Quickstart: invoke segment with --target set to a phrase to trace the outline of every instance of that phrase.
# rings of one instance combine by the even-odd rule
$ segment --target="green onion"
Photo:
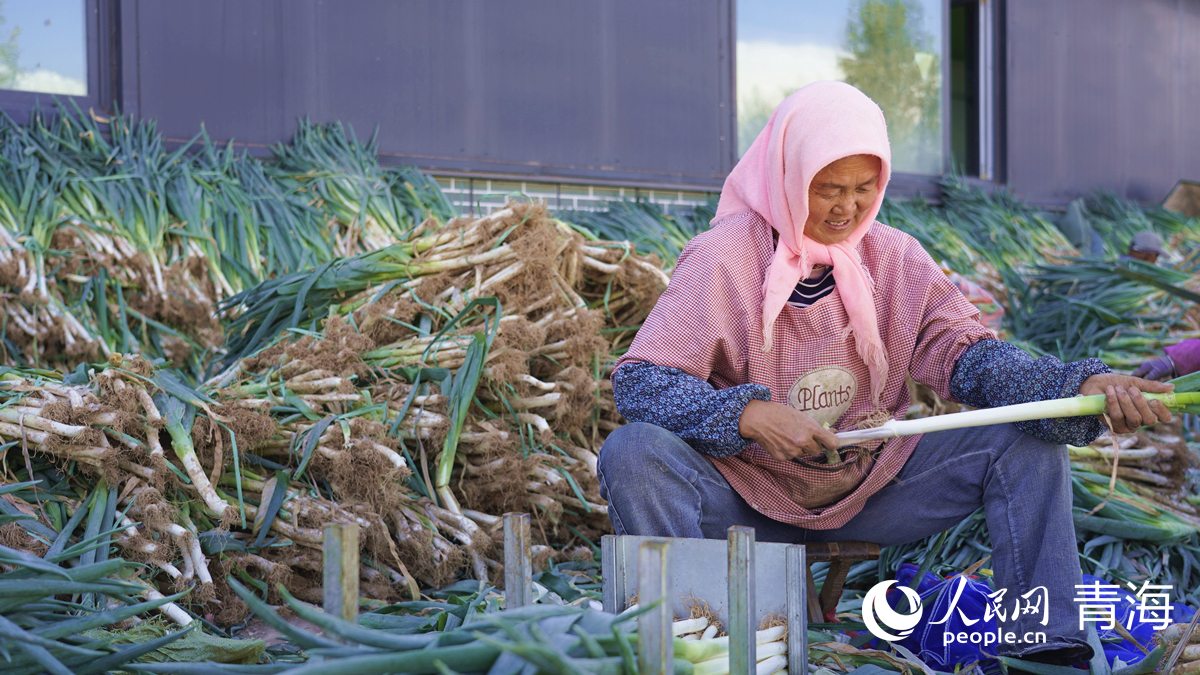
[[[196,455],[192,441],[191,430],[195,414],[195,408],[173,396],[160,394],[156,404],[163,414],[166,429],[171,437],[174,452],[183,464],[185,471],[210,513],[223,520],[230,505],[219,496],[213,488]]]
[[[837,434],[840,448],[866,440],[891,438],[945,430],[1033,420],[1104,414],[1107,410],[1106,395],[1091,395],[975,410],[912,420],[890,420],[879,427],[841,432]],[[1200,413],[1200,393],[1171,393],[1160,394],[1143,393],[1147,399],[1161,401],[1170,411]]]

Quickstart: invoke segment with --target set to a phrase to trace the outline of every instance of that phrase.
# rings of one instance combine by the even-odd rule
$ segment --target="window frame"
[[[949,91],[951,79],[950,48],[950,0],[941,0],[942,23],[940,67],[942,82],[939,106],[942,117],[942,168],[939,174],[893,172],[888,187],[889,193],[903,197],[920,197],[935,201],[940,199],[941,190],[940,179],[953,167],[951,124],[951,97]],[[1001,183],[1003,174],[1003,111],[1000,107],[1003,103],[1003,0],[978,0],[981,5],[994,5],[994,61],[993,98],[994,106],[992,118],[995,124],[993,132],[996,171],[988,183]],[[737,12],[737,0],[733,0],[728,24],[731,37],[730,79],[733,83],[729,96],[735,139],[738,121],[736,76]],[[737,162],[737,144],[734,142],[732,151]]]
[[[919,197],[935,202],[940,201],[941,191],[941,177],[949,172],[953,166],[951,128],[951,97],[949,91],[951,79],[950,48],[950,8],[951,0],[941,0],[942,24],[940,69],[942,81],[940,99],[940,104],[942,119],[942,169],[940,174],[931,174],[900,172],[892,172],[888,186],[889,195],[902,197]],[[981,2],[997,2],[1001,0],[981,0]]]
[[[35,110],[52,110],[60,103],[70,106],[73,102],[83,112],[91,109],[111,115],[114,111],[114,63],[112,56],[117,37],[114,22],[117,13],[116,2],[101,0],[84,0],[87,71],[88,95],[76,96],[0,89],[0,108],[18,124],[27,124]]]
[[[978,0],[977,50],[979,103],[978,133],[975,139],[980,160],[973,176],[962,176],[966,182],[989,188],[1007,184],[1007,129],[1006,64],[1007,26],[1006,0]],[[950,63],[950,0],[942,0],[943,56],[941,63],[943,83],[942,105],[943,125],[943,174],[949,173],[953,165],[951,128]],[[940,198],[940,176],[927,174],[893,173],[888,191],[899,196],[920,196],[935,200]]]

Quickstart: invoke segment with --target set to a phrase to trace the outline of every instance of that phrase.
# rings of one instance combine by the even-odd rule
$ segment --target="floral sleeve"
[[[739,434],[740,416],[751,399],[771,401],[769,386],[750,383],[717,390],[708,382],[676,368],[666,367],[643,361],[625,363],[613,373],[612,380],[618,410],[628,421],[650,423],[673,432],[699,452],[716,457],[737,455],[751,443]]]
[[[977,408],[993,407],[1076,396],[1084,380],[1093,375],[1112,372],[1102,361],[1093,358],[1065,364],[1054,357],[1046,356],[1035,359],[1018,347],[1000,340],[986,339],[976,343],[963,352],[954,365],[950,386],[951,395],[960,402]],[[1104,425],[1094,416],[1085,416],[1022,422],[1015,424],[1020,430],[1048,442],[1081,446],[1091,443],[1104,431]]]

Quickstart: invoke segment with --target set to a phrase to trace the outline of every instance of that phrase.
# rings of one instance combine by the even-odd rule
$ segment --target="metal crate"
[[[756,543],[752,528],[731,527],[728,541],[630,536],[605,536],[602,540],[603,610],[617,614],[628,608],[635,594],[641,604],[664,596],[666,607],[642,618],[639,630],[647,634],[659,634],[661,625],[670,621],[670,614],[685,618],[689,612],[685,606],[692,597],[705,602],[727,628],[731,636],[730,673],[754,673],[754,631],[767,615],[777,615],[788,620],[788,675],[807,675],[808,592],[805,546],[774,543]],[[642,561],[650,561],[654,569],[641,570]]]

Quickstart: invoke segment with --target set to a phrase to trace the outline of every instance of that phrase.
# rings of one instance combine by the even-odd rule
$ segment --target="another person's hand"
[[[786,405],[758,400],[751,400],[739,420],[739,432],[743,437],[756,441],[774,458],[780,461],[787,461],[800,455],[815,456],[823,454],[826,448],[836,448],[838,443],[836,434],[820,425],[811,417]]]
[[[1174,385],[1135,377],[1112,374],[1097,374],[1086,379],[1078,391],[1082,395],[1095,395],[1102,394],[1106,396],[1107,412],[1112,424],[1112,430],[1118,433],[1130,433],[1142,426],[1152,425],[1158,422],[1171,422],[1172,413],[1160,401],[1149,401],[1142,395],[1143,391],[1151,393],[1166,393],[1171,391]]]
[[[1169,355],[1164,355],[1145,362],[1138,367],[1132,374],[1133,377],[1142,378],[1149,380],[1161,380],[1174,378],[1176,375],[1176,367]]]

